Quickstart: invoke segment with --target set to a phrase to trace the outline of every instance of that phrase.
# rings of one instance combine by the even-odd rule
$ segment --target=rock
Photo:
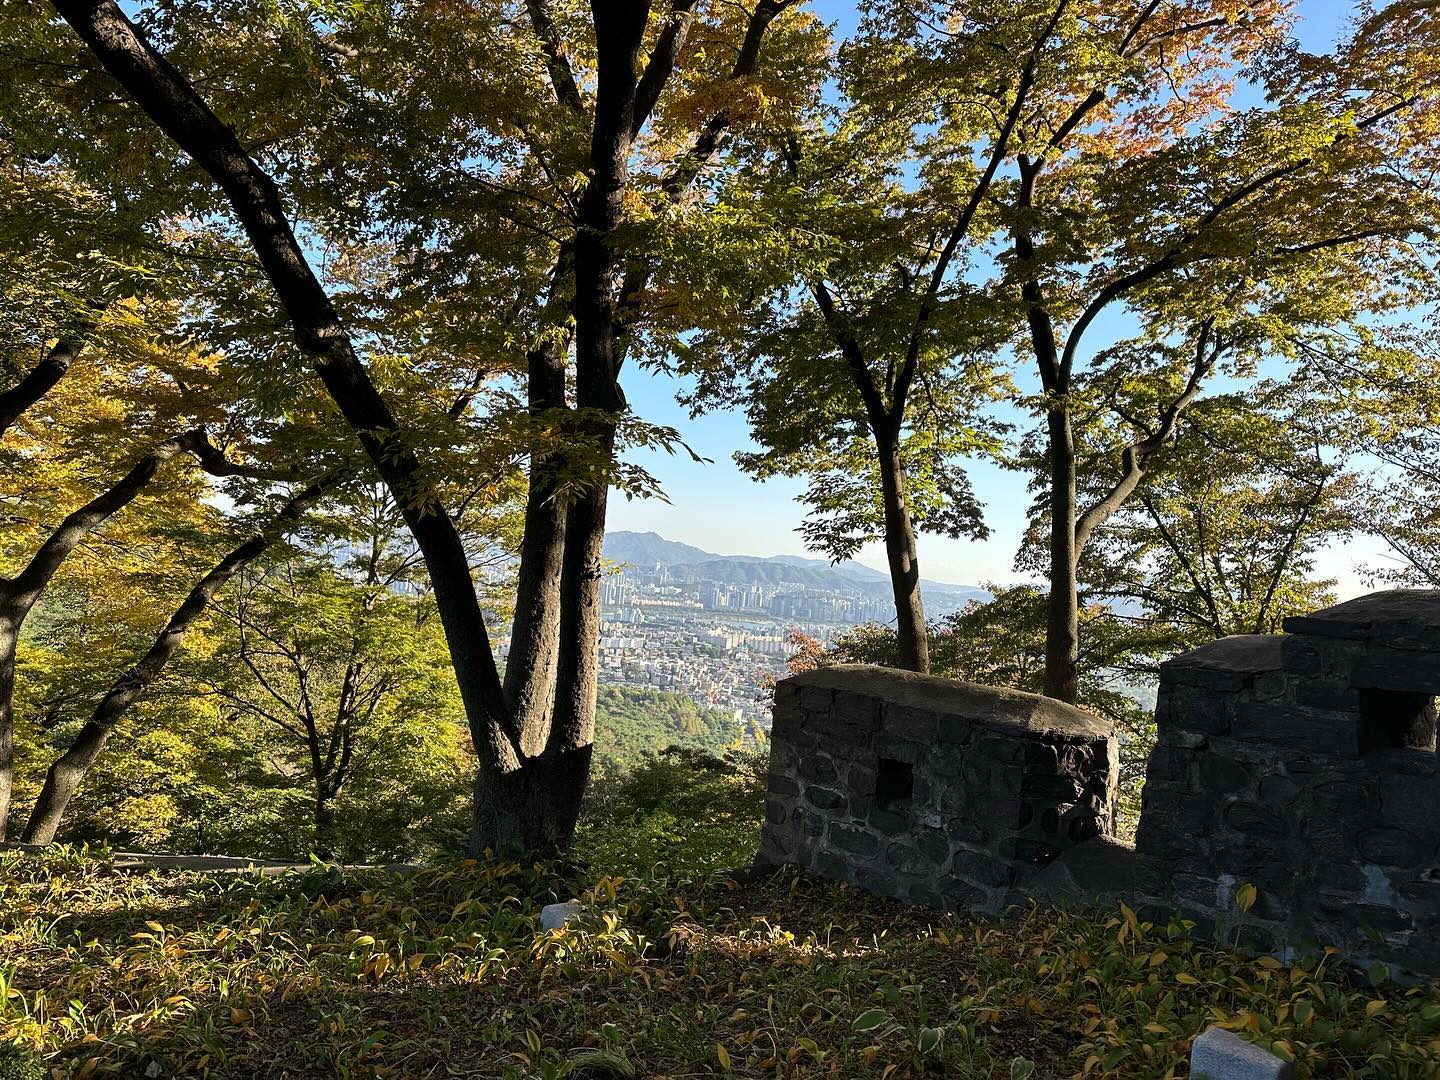
[[[1292,1064],[1224,1029],[1212,1026],[1195,1039],[1192,1045],[1190,1076],[1196,1080],[1293,1080],[1296,1074]]]
[[[551,904],[542,907],[540,914],[540,926],[543,931],[549,931],[559,929],[579,921],[583,911],[582,904],[571,902]]]

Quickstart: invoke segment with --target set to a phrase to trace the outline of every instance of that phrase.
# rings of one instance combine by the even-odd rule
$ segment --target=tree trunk
[[[570,843],[588,777],[595,711],[601,558],[608,494],[608,477],[602,476],[571,503],[564,516],[553,707],[542,750],[536,755],[531,737],[522,738],[521,753],[512,761],[483,762],[476,784],[476,804],[470,840],[471,852],[512,850],[559,851]],[[577,405],[600,416],[587,422],[579,434],[590,440],[600,461],[613,460],[617,424],[626,404],[617,382],[622,349],[615,295],[617,268],[614,233],[624,216],[623,200],[631,148],[642,113],[636,113],[641,50],[650,7],[649,0],[591,1],[598,58],[590,158],[592,175],[581,200],[574,249],[575,286],[573,303]]]
[[[594,734],[598,677],[598,643],[601,615],[602,552],[608,502],[608,487],[602,484],[587,492],[572,508],[562,581],[563,604],[568,618],[567,635],[561,640],[554,720],[546,754],[553,792],[549,805],[550,831],[562,847],[568,845],[575,826],[588,779]],[[615,431],[611,426],[602,438],[606,454],[614,453]]]
[[[560,587],[568,512],[555,480],[566,464],[555,454],[532,454],[525,518],[516,586],[516,606],[504,679],[505,699],[515,718],[524,756],[535,756],[543,752],[554,695],[561,606]],[[527,356],[529,409],[533,417],[565,413],[565,353],[559,341],[546,340],[533,347]]]
[[[313,809],[313,854],[324,862],[333,859],[336,818],[330,795],[324,790],[324,785],[317,780],[317,792]]]
[[[1044,686],[1046,695],[1074,705],[1078,698],[1078,552],[1076,544],[1076,470],[1071,419],[1068,408],[1061,400],[1053,403],[1046,416],[1051,477],[1050,508],[1050,586],[1047,608],[1046,662]]]
[[[13,783],[13,700],[18,632],[25,613],[6,610],[0,617],[0,841],[7,839],[7,824],[11,806]]]
[[[884,538],[897,620],[898,662],[901,668],[927,674],[930,668],[927,631],[919,575],[916,539],[905,490],[905,476],[897,439],[884,433],[876,433],[884,514]]]
[[[261,554],[286,527],[294,524],[336,480],[335,476],[306,487],[290,499],[269,528],[233,549],[194,586],[142,659],[113,684],[63,755],[51,765],[22,837],[25,843],[46,844],[54,840],[67,806],[107,742],[124,712],[155,683],[194,622],[200,617],[222,585]],[[9,670],[13,684],[14,634],[7,637],[0,630],[0,650],[9,642]],[[3,734],[9,734],[8,712],[11,694],[3,694]],[[4,692],[5,655],[0,652],[0,693]],[[8,800],[8,759],[4,767]]]

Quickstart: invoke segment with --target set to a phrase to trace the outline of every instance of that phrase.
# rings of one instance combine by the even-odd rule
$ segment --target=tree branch
[[[1092,532],[1125,503],[1138,486],[1148,470],[1150,460],[1173,436],[1180,415],[1194,400],[1204,379],[1213,369],[1222,347],[1218,342],[1211,346],[1215,319],[1211,317],[1200,325],[1191,371],[1182,390],[1162,411],[1158,424],[1148,436],[1127,446],[1122,453],[1122,473],[1120,479],[1098,500],[1077,519],[1075,530],[1075,545],[1077,553],[1083,550]]]
[[[549,10],[546,0],[525,0],[533,28],[540,41],[553,89],[559,102],[578,114],[583,114],[584,107],[570,64],[563,51],[559,34]]]
[[[35,404],[59,382],[84,347],[84,342],[62,338],[53,345],[33,368],[14,386],[0,393],[0,436],[25,412]]]

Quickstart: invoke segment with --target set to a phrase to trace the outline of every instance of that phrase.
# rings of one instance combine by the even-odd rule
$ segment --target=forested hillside
[[[763,734],[725,710],[697,704],[690,698],[670,692],[601,683],[597,705],[596,766],[605,773],[621,773],[632,769],[647,757],[674,746],[706,751],[718,755],[733,747],[748,746],[753,749],[758,738],[763,739]]]

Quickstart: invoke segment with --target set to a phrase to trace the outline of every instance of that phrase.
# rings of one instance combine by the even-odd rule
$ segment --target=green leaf
[[[888,1022],[889,1016],[885,1011],[878,1009],[873,1009],[865,1012],[856,1018],[853,1024],[854,1030],[858,1032],[869,1032]]]

